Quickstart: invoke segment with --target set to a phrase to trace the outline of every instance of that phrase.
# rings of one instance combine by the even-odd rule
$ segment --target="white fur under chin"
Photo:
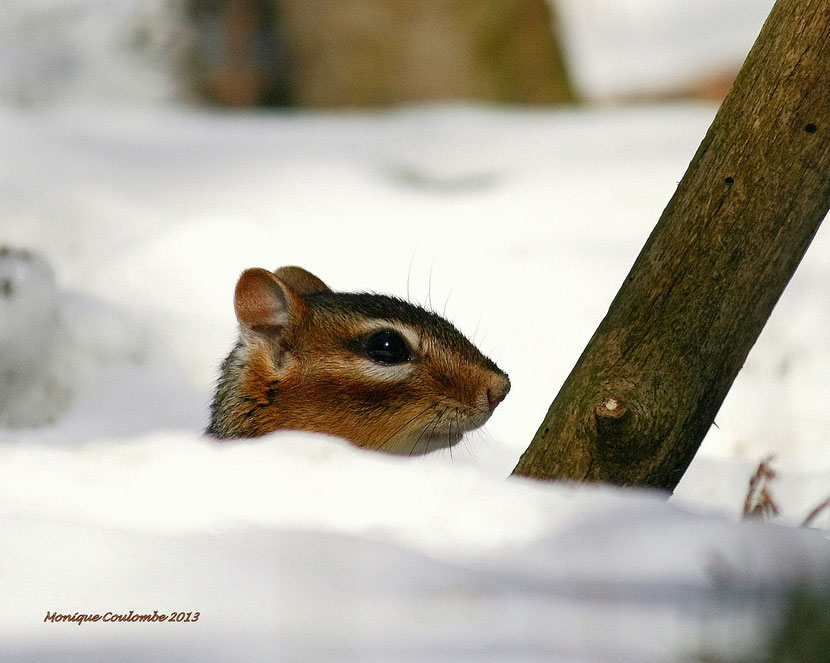
[[[437,433],[433,435],[419,434],[384,446],[377,450],[390,454],[406,456],[423,455],[436,451],[452,447],[459,443],[463,437],[463,434]]]

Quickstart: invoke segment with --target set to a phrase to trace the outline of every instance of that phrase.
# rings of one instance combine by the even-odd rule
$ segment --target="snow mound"
[[[366,452],[323,436],[283,432],[258,441],[223,443],[201,438],[163,434],[132,441],[101,441],[68,450],[0,448],[0,503],[16,515],[5,520],[0,565],[16,571],[4,580],[4,593],[15,611],[3,619],[4,640],[19,662],[50,650],[49,660],[136,660],[232,660],[405,661],[449,660],[660,661],[700,653],[745,651],[755,645],[774,616],[788,586],[830,574],[830,542],[819,533],[690,513],[654,493],[507,480],[476,468],[451,467],[428,458],[404,459]],[[197,623],[44,623],[46,613],[128,614],[200,612]]]
[[[65,374],[57,365],[60,360],[60,312],[57,287],[52,269],[43,258],[30,252],[0,247],[0,426],[15,428],[45,424],[54,420],[68,405],[71,388]]]

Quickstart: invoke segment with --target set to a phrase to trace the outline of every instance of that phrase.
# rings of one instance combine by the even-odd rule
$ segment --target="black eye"
[[[411,360],[411,352],[406,342],[398,333],[388,330],[374,332],[367,338],[365,346],[366,355],[374,362],[381,364],[389,365],[403,363]]]

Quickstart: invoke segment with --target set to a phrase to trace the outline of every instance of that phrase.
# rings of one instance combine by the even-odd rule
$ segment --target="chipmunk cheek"
[[[410,363],[387,365],[378,364],[367,360],[360,360],[357,364],[356,368],[361,374],[374,381],[388,383],[397,383],[402,382],[411,378],[414,372],[414,366]]]

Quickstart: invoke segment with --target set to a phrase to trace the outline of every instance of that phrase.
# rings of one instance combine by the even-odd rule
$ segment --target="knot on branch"
[[[626,442],[630,429],[633,416],[624,400],[618,396],[604,396],[594,408],[594,416],[596,428],[596,440],[598,449],[615,449]]]
[[[593,409],[593,422],[595,450],[598,456],[604,463],[619,464],[626,464],[640,460],[648,456],[653,446],[653,431],[642,430],[642,405],[634,393],[627,393],[625,397],[617,390],[609,391],[599,399]],[[648,415],[644,421],[649,421]],[[629,388],[623,391],[630,392]]]
[[[618,421],[628,415],[628,409],[621,400],[612,396],[603,399],[601,403],[596,406],[595,413],[599,421]]]

